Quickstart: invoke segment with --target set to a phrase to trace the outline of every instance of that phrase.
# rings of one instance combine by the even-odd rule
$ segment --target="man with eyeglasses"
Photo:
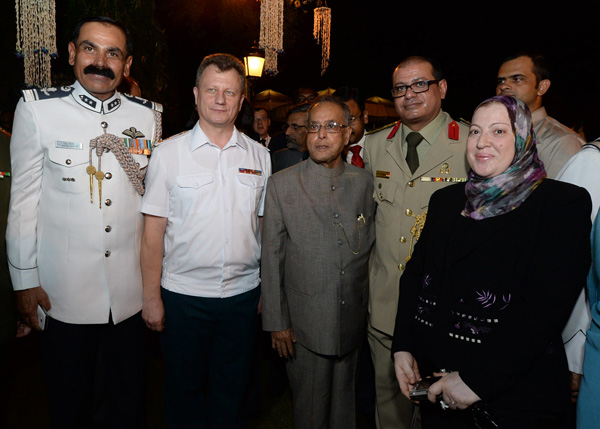
[[[350,127],[352,131],[348,147],[344,150],[346,161],[361,168],[364,167],[363,154],[364,143],[366,138],[365,133],[366,124],[368,123],[368,113],[364,101],[358,88],[346,87],[341,87],[336,90],[334,95],[342,100],[350,109],[352,116],[351,115]]]
[[[269,127],[271,122],[267,111],[263,108],[259,107],[254,109],[254,117],[253,130],[258,134],[260,143],[269,148],[269,144],[272,137],[269,134]]]
[[[375,188],[374,197],[377,204],[376,241],[374,254],[371,263],[368,337],[375,370],[376,396],[376,420],[378,428],[408,428],[419,427],[418,411],[410,401],[401,394],[391,358],[391,346],[398,300],[399,281],[425,220],[429,198],[434,191],[450,184],[466,180],[468,168],[465,155],[468,127],[452,119],[442,108],[442,100],[446,97],[447,83],[434,59],[419,57],[408,57],[396,67],[392,77],[392,94],[399,121],[367,134],[364,152],[365,169],[373,175]]]
[[[355,428],[355,378],[359,348],[365,335],[368,295],[368,260],[374,240],[374,220],[373,181],[366,171],[343,161],[342,153],[350,138],[350,109],[335,96],[323,96],[309,109],[307,142],[310,158],[270,177],[268,182],[263,223],[262,277],[263,329],[271,332],[273,350],[286,359],[286,368],[292,392],[294,428]]]
[[[526,103],[532,114],[532,120],[537,140],[538,158],[543,162],[548,178],[556,178],[561,168],[569,158],[579,151],[585,142],[574,132],[567,127],[548,115],[543,104],[543,97],[550,88],[549,69],[546,59],[540,54],[533,52],[520,52],[506,57],[498,71],[497,78],[496,95],[510,95],[520,99]]]
[[[286,113],[286,122],[284,125],[284,133],[287,147],[271,153],[272,169],[273,174],[279,171],[296,164],[308,158],[307,141],[307,112],[310,104],[303,104],[293,107]]]

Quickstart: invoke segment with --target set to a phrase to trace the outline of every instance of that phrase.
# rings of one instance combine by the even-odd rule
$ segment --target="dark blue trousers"
[[[48,396],[52,428],[142,428],[145,424],[145,376],[146,372],[144,348],[145,328],[139,313],[116,325],[112,323],[79,325],[66,323],[50,318],[46,329],[40,336],[44,371]]]
[[[204,298],[175,293],[162,289],[162,297],[165,309],[165,329],[161,340],[165,363],[166,403],[166,415],[168,427],[174,429],[195,428],[211,428],[218,429],[241,428],[243,424],[243,401],[254,350],[257,312],[260,290],[258,286],[251,291],[227,298]]]

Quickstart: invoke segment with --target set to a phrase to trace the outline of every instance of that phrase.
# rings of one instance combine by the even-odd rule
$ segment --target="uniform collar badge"
[[[459,140],[459,127],[456,121],[454,121],[449,124],[448,133],[448,137],[452,140]]]
[[[102,101],[95,97],[85,90],[77,80],[73,86],[74,89],[72,94],[76,102],[82,106],[97,113],[111,113],[117,110],[121,106],[121,101],[117,90],[109,99]]]

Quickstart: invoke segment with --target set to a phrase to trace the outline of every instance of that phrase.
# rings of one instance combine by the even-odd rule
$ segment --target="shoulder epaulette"
[[[123,96],[126,98],[130,101],[137,103],[141,105],[152,109],[162,113],[163,109],[162,104],[151,101],[140,97],[132,96],[128,94],[122,93],[119,94]]]
[[[393,127],[401,121],[394,121],[394,122],[387,124],[383,126],[370,131],[366,132],[366,135],[374,134],[374,133]]]
[[[190,132],[192,130],[185,130],[181,132],[180,132],[162,140],[161,143],[164,143],[168,141],[168,140],[172,140],[180,137]]]
[[[39,89],[27,89],[22,91],[22,96],[24,101],[28,102],[56,98],[60,98],[68,96],[75,89],[71,86],[63,86],[61,87],[51,87]]]

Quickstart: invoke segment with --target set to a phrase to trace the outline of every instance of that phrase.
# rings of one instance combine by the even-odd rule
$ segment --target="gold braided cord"
[[[112,134],[106,133],[90,141],[90,152],[95,149],[100,164],[102,154],[108,150],[112,151],[121,166],[125,172],[138,193],[143,196],[145,192],[144,179],[146,173],[146,169],[141,169],[138,163],[135,162],[132,155],[125,146],[120,138]]]
[[[420,237],[423,228],[425,224],[427,214],[427,210],[426,210],[419,215],[412,214],[413,217],[415,217],[415,221],[414,225],[410,228],[411,236],[408,258],[406,258],[406,263],[411,259],[414,241],[415,243]]]
[[[155,127],[154,138],[152,142],[153,146],[156,146],[162,142],[162,116],[161,112],[157,109],[154,110]]]

